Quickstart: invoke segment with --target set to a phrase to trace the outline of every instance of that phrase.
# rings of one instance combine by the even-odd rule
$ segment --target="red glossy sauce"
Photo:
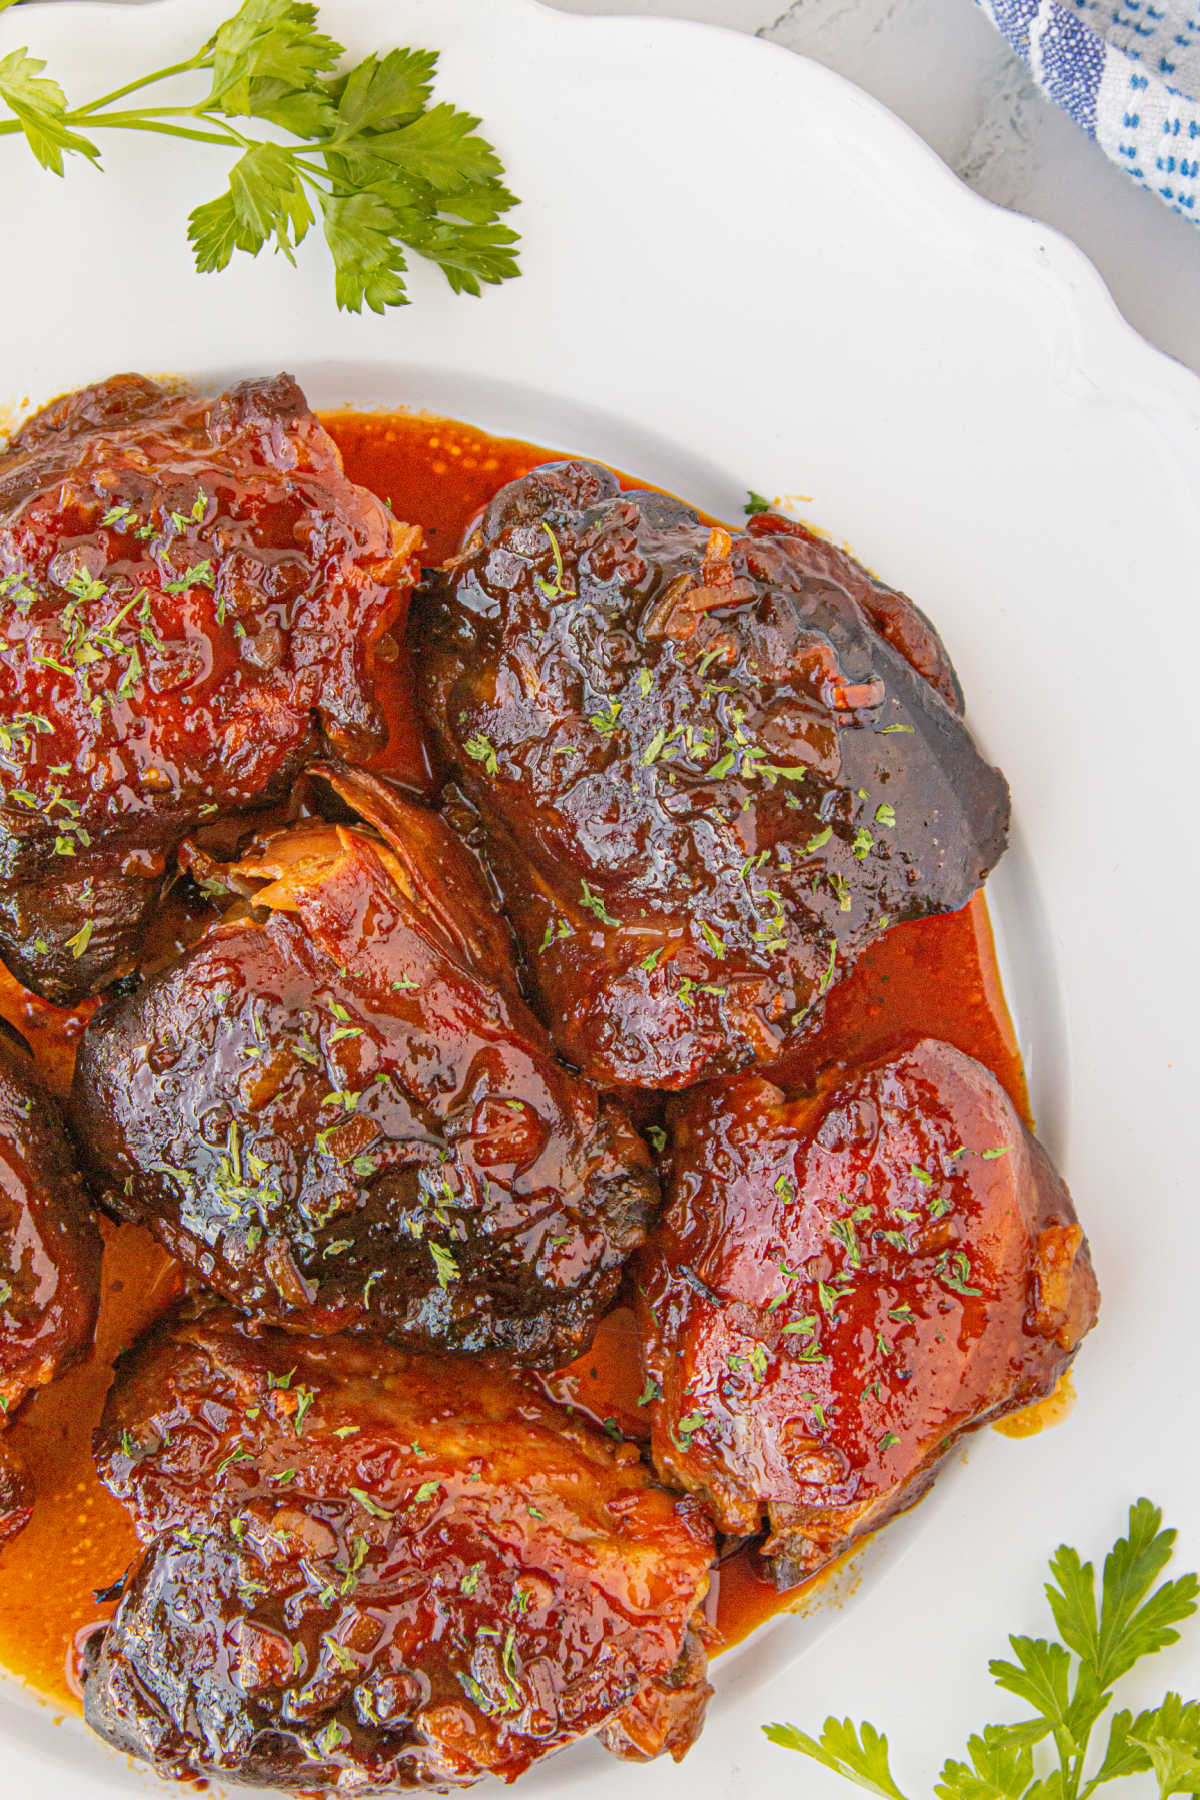
[[[117,1354],[170,1302],[180,1288],[177,1267],[138,1227],[106,1227],[105,1288],[97,1345],[88,1361],[32,1400],[10,1430],[33,1472],[38,1498],[33,1521],[0,1555],[0,1662],[52,1701],[78,1706],[70,1674],[76,1638],[112,1610],[93,1596],[122,1574],[136,1551],[126,1514],[97,1483],[89,1451]],[[925,1033],[945,1038],[992,1069],[1028,1118],[1028,1102],[1015,1036],[1001,988],[984,899],[979,895],[961,913],[896,928],[871,949],[848,979],[830,993],[821,1041],[792,1056],[777,1076],[804,1085],[822,1063],[874,1056]],[[324,419],[344,454],[348,474],[390,501],[397,518],[423,525],[430,565],[450,554],[497,488],[555,454],[519,441],[492,438],[459,423],[414,415],[339,413]],[[632,1313],[620,1308],[604,1321],[592,1350],[551,1382],[560,1395],[630,1438],[647,1435],[637,1401],[642,1385]],[[66,1092],[79,1035],[94,1003],[65,1013],[30,997],[0,970],[0,1013],[24,1031],[54,1092]],[[768,1618],[805,1600],[805,1587],[782,1595],[756,1577],[749,1557],[740,1552],[723,1563],[711,1610],[726,1645],[737,1642]]]

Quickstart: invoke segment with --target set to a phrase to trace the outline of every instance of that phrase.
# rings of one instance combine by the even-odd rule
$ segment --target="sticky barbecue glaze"
[[[116,1356],[179,1292],[178,1271],[149,1235],[133,1225],[105,1229],[104,1291],[97,1348],[91,1359],[32,1400],[10,1432],[33,1472],[38,1499],[32,1523],[0,1555],[0,1662],[53,1702],[78,1708],[74,1671],[76,1638],[114,1609],[93,1596],[118,1579],[134,1559],[137,1546],[128,1516],[96,1481],[90,1450]],[[963,911],[895,928],[862,958],[852,975],[829,994],[823,1032],[794,1053],[779,1077],[791,1085],[812,1078],[816,1059],[835,1062],[872,1057],[927,1033],[951,1042],[992,1069],[1026,1118],[1029,1108],[1015,1038],[999,979],[984,899],[978,895]],[[493,438],[456,422],[403,414],[341,413],[322,419],[344,454],[347,475],[391,502],[397,516],[422,522],[430,562],[448,555],[495,491],[554,454],[523,442]],[[648,1437],[631,1315],[620,1308],[604,1322],[591,1350],[549,1383],[556,1392],[633,1438]],[[38,1000],[0,970],[0,1012],[23,1032],[53,1093],[68,1090],[75,1048],[94,1001],[67,1012]],[[736,1643],[777,1612],[794,1609],[806,1590],[780,1595],[738,1554],[723,1563],[710,1603],[726,1644]]]

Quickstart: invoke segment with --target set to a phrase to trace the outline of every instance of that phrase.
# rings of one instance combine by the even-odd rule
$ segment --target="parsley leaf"
[[[516,234],[499,219],[516,204],[495,149],[479,132],[479,118],[431,95],[438,53],[423,49],[393,49],[340,71],[344,47],[317,29],[317,7],[308,0],[246,0],[190,58],[135,79],[75,110],[57,83],[42,74],[45,64],[21,48],[0,58],[0,104],[13,116],[0,120],[0,135],[23,133],[38,163],[61,176],[67,154],[100,161],[97,145],[78,130],[133,129],[188,139],[238,152],[224,192],[193,209],[186,228],[199,272],[225,269],[236,251],[255,256],[268,244],[290,261],[319,215],[333,263],[337,304],[351,311],[406,305],[406,250],[436,263],[454,292],[472,294],[517,275]],[[189,106],[123,105],[123,101],[167,77],[207,75],[207,90]],[[259,139],[229,121],[264,120],[294,141]]]
[[[31,57],[25,47],[8,53],[0,61],[0,97],[14,115],[19,129],[23,132],[34,156],[42,166],[61,176],[64,170],[63,153],[81,154],[94,163],[99,161],[99,149],[89,139],[69,129],[65,122],[67,111],[66,97],[58,83],[40,74],[45,66],[44,59]]]
[[[1069,1547],[1061,1546],[1050,1563],[1051,1580],[1045,1591],[1062,1641],[1015,1635],[1009,1639],[1014,1659],[994,1659],[989,1666],[998,1686],[1025,1702],[1035,1716],[1012,1724],[987,1726],[967,1741],[967,1760],[947,1759],[934,1789],[938,1800],[1088,1800],[1100,1785],[1132,1775],[1154,1772],[1161,1800],[1176,1794],[1200,1794],[1200,1703],[1169,1692],[1158,1707],[1135,1716],[1126,1708],[1111,1715],[1107,1746],[1099,1765],[1088,1774],[1090,1733],[1113,1700],[1113,1686],[1142,1659],[1178,1641],[1176,1626],[1196,1611],[1200,1587],[1194,1574],[1155,1586],[1173,1553],[1175,1532],[1163,1529],[1160,1511],[1143,1498],[1130,1508],[1128,1536],[1117,1541],[1105,1561],[1098,1607],[1094,1568]],[[763,1727],[772,1743],[804,1754],[868,1791],[891,1800],[905,1800],[890,1774],[887,1739],[871,1726],[829,1718],[818,1740],[789,1724]],[[1059,1767],[1038,1769],[1037,1749],[1052,1743]]]
[[[1106,1560],[1103,1573],[1101,1617],[1093,1648],[1087,1652],[1098,1684],[1107,1689],[1141,1658],[1177,1642],[1179,1634],[1172,1627],[1195,1612],[1200,1585],[1194,1573],[1163,1585],[1146,1599],[1148,1592],[1170,1560],[1177,1534],[1172,1530],[1161,1530],[1161,1512],[1143,1498],[1130,1511],[1129,1537],[1119,1540]]]
[[[790,1725],[776,1723],[763,1728],[768,1739],[774,1744],[800,1752],[868,1791],[889,1800],[906,1800],[892,1778],[888,1760],[888,1739],[866,1723],[856,1728],[849,1718],[843,1721],[829,1717],[818,1740]]]

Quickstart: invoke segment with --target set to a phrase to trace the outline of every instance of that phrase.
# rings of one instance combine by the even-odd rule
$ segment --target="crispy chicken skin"
[[[800,1581],[920,1496],[958,1435],[1050,1393],[1097,1316],[1098,1291],[1069,1194],[992,1074],[948,1044],[927,1039],[887,1061],[841,1072],[824,1091],[792,1100],[754,1073],[717,1083],[673,1102],[673,1140],[664,1175],[668,1204],[659,1228],[635,1266],[646,1375],[661,1395],[651,1406],[653,1459],[662,1479],[701,1497],[723,1532],[751,1535],[768,1525],[763,1554],[781,1588]]]
[[[658,1488],[634,1451],[546,1400],[530,1377],[437,1357],[418,1358],[362,1336],[306,1339],[248,1326],[223,1308],[167,1321],[121,1362],[96,1443],[100,1477],[130,1511],[144,1547],[113,1620],[86,1655],[85,1717],[101,1735],[170,1776],[214,1776],[293,1790],[372,1795],[393,1787],[459,1788],[488,1772],[509,1780],[566,1743],[599,1730],[623,1754],[682,1753],[698,1730],[707,1693],[703,1653],[689,1628],[707,1587],[713,1535],[699,1508]]]
[[[334,785],[377,829],[309,821],[269,840],[228,875],[253,897],[134,994],[108,1003],[90,1022],[76,1067],[72,1109],[92,1167],[120,1212],[147,1225],[200,1279],[258,1318],[308,1332],[370,1327],[412,1347],[499,1353],[517,1362],[554,1366],[585,1347],[657,1209],[658,1185],[648,1152],[620,1107],[563,1066],[518,994],[511,944],[468,855],[436,814],[400,799],[370,777],[339,773]]]
[[[0,1425],[8,1423],[26,1396],[78,1360],[92,1344],[99,1301],[101,1242],[58,1108],[35,1074],[31,1057],[19,1036],[0,1022]],[[29,1519],[32,1491],[17,1453],[0,1438],[0,1540],[15,1534]]]
[[[358,761],[381,747],[389,724],[374,695],[379,664],[395,657],[417,565],[418,530],[397,524],[378,498],[345,479],[336,448],[290,377],[249,381],[216,396],[186,396],[129,374],[67,396],[28,421],[0,459],[0,958],[26,986],[59,1003],[70,1003],[128,973],[178,840],[198,820],[249,810],[283,796],[302,762],[323,749]]]
[[[519,935],[540,1006],[563,1053],[600,1085],[676,1088],[778,1056],[790,1038],[819,1024],[821,997],[889,923],[961,907],[997,860],[1005,844],[1009,801],[1003,777],[980,759],[958,714],[958,689],[936,634],[914,607],[839,553],[784,528],[733,534],[703,525],[682,503],[641,489],[619,493],[615,476],[594,464],[547,464],[499,492],[464,552],[434,578],[417,614],[419,691],[441,760],[478,814],[477,835]]]

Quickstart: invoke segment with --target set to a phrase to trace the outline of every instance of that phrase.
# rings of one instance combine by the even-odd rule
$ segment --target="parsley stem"
[[[76,121],[99,111],[104,107],[127,95],[175,75],[189,72],[207,66],[198,56],[140,77],[73,110],[71,117]]]
[[[327,168],[309,162],[297,155],[293,155],[293,165],[310,178],[314,184],[323,181],[332,183],[332,179]]]
[[[89,129],[111,126],[122,129],[139,130],[167,135],[215,145],[226,148],[243,148],[257,140],[249,140],[236,133],[222,133],[206,132],[161,122],[153,116],[132,113],[96,116],[88,121]]]

